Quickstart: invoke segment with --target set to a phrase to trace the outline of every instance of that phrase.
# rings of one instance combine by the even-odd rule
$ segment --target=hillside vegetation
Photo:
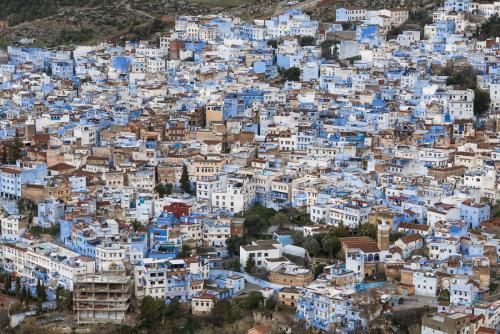
[[[8,22],[9,27],[0,33],[0,46],[16,42],[23,38],[33,38],[36,46],[53,46],[77,44],[107,40],[112,41],[130,39],[147,38],[153,33],[160,31],[173,22],[174,18],[179,15],[196,15],[221,12],[227,10],[238,12],[238,7],[242,6],[242,10],[247,11],[248,6],[255,6],[259,8],[268,8],[262,4],[276,3],[274,0],[258,0],[254,1],[246,0],[21,0],[0,0],[0,20]]]

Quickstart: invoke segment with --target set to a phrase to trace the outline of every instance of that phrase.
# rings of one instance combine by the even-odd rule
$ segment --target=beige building
[[[422,320],[422,334],[454,334],[458,333],[463,334],[469,334],[470,319],[468,315],[461,313],[436,313],[428,316],[424,316]]]
[[[103,174],[103,178],[105,182],[106,187],[111,188],[122,188],[124,185],[124,174],[120,171],[112,171],[104,173]]]
[[[197,296],[192,298],[191,303],[191,307],[193,315],[204,316],[209,315],[211,312],[215,304],[215,296],[205,292]]]
[[[71,189],[67,182],[61,180],[61,182],[55,182],[51,185],[44,185],[28,184],[22,185],[22,197],[29,199],[35,202],[40,202],[52,198],[56,198],[66,200],[70,198],[71,194]]]
[[[301,287],[306,285],[314,280],[314,274],[309,269],[292,264],[282,264],[277,268],[270,272],[269,280],[273,283],[278,284],[292,286],[297,286]]]
[[[200,156],[194,161],[195,178],[211,176],[218,174],[222,169],[225,162],[217,157],[205,156]]]
[[[206,105],[206,123],[208,127],[212,122],[219,122],[223,120],[223,103],[221,102],[213,102]]]
[[[295,308],[299,298],[299,291],[297,288],[293,287],[286,287],[282,289],[281,289],[279,293],[278,294],[278,301],[280,305],[283,305]]]

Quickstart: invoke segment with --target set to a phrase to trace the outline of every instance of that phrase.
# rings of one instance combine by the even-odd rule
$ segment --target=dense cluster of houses
[[[466,0],[446,0],[421,32],[406,30],[389,39],[386,34],[408,21],[409,11],[401,8],[373,10],[357,7],[337,8],[335,23],[318,22],[296,9],[275,17],[248,22],[225,16],[178,17],[171,32],[162,35],[156,45],[146,41],[76,47],[70,51],[9,46],[7,64],[0,65],[0,137],[3,155],[0,171],[1,218],[1,266],[4,271],[22,278],[22,285],[36,285],[39,280],[52,290],[59,286],[74,292],[78,322],[123,322],[132,296],[140,300],[147,296],[189,303],[194,315],[208,315],[218,300],[241,294],[249,283],[296,311],[296,318],[317,329],[353,331],[365,327],[388,307],[369,291],[391,286],[395,295],[434,298],[438,312],[424,318],[421,333],[486,333],[500,327],[500,302],[489,299],[495,278],[489,274],[500,262],[500,220],[493,217],[493,208],[500,199],[500,93],[499,38],[480,41],[472,37],[483,19],[499,14],[500,2],[488,4]],[[376,229],[376,238],[358,235],[341,238],[341,260],[331,261],[316,278],[311,268],[297,264],[295,258],[311,262],[312,255],[294,242],[292,233],[269,231],[270,239],[255,240],[239,247],[239,268],[224,269],[229,254],[227,241],[246,237],[244,213],[256,204],[279,211],[293,208],[308,215],[311,225],[290,227],[307,238],[326,234],[339,225],[354,230],[371,223]],[[477,74],[477,90],[446,85],[447,77],[435,73],[434,68],[470,66]],[[491,101],[485,114],[475,114],[475,96],[478,90],[488,93]],[[258,269],[268,272],[267,281],[244,272],[251,260]],[[33,232],[34,228],[45,231],[58,226],[57,238],[50,240]],[[112,298],[98,291],[118,291]]]

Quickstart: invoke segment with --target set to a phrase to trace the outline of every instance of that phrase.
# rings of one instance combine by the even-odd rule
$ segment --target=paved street
[[[396,311],[412,309],[420,308],[425,306],[436,307],[438,306],[437,297],[431,297],[413,296],[407,297],[403,296],[393,295],[391,300],[394,300],[393,310]],[[398,304],[397,301],[400,297],[404,298],[404,304]]]

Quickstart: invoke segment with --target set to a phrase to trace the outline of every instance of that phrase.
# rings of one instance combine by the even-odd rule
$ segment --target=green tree
[[[369,223],[364,223],[366,224],[361,225],[360,230],[361,235],[366,236],[368,236],[376,240],[377,238],[377,226]]]
[[[61,303],[60,292],[60,288],[59,285],[56,289],[56,296],[55,300],[56,304],[56,309],[59,310],[61,309]]]
[[[252,237],[256,237],[263,233],[269,227],[269,223],[268,222],[265,218],[255,215],[256,216],[251,216],[246,218],[244,222],[244,226],[247,236]]]
[[[276,214],[270,218],[270,224],[274,226],[278,226],[281,228],[285,225],[289,223],[289,216],[281,212]]]
[[[299,41],[299,45],[303,47],[306,46],[314,46],[315,44],[315,38],[312,36],[302,36]]]
[[[251,291],[245,298],[241,300],[239,305],[244,308],[247,309],[255,309],[259,308],[264,300],[264,298],[260,292],[256,291]]]
[[[404,233],[394,232],[396,233],[390,233],[389,236],[389,242],[392,243],[404,236]]]
[[[245,272],[249,273],[250,274],[254,273],[256,266],[255,259],[253,257],[249,257],[246,262],[245,267]]]
[[[293,244],[300,247],[303,245],[304,241],[304,237],[302,232],[297,231],[293,231],[291,235],[293,242]]]
[[[215,302],[214,307],[212,310],[210,318],[211,323],[215,326],[220,327],[224,326],[224,324],[228,324],[233,323],[237,320],[241,319],[241,315],[239,312],[237,307],[234,307],[233,303],[229,299],[226,299]]]
[[[245,232],[248,237],[252,238],[259,237],[263,233],[267,232],[267,230],[270,226],[270,219],[276,214],[275,210],[267,208],[259,204],[256,204],[250,208],[244,213],[243,217],[245,218],[244,225]]]
[[[59,294],[59,309],[62,310],[72,310],[73,304],[73,293],[60,287],[58,288]]]
[[[182,244],[181,252],[179,253],[179,257],[189,257],[191,254],[191,248],[187,243],[183,243],[185,244]]]
[[[322,263],[320,263],[315,266],[314,265],[313,272],[316,279],[320,274],[322,274],[324,270],[324,269],[326,266],[326,264]]]
[[[189,177],[188,169],[186,165],[184,163],[180,180],[181,188],[185,193],[191,193],[191,185]]]
[[[274,40],[268,40],[267,43],[268,46],[274,49],[278,49],[277,48],[278,43],[277,40],[273,39]]]
[[[17,160],[21,158],[22,156],[22,143],[20,139],[21,138],[16,137],[13,142],[12,146],[9,150],[10,155],[9,160],[10,163],[15,164]]]
[[[160,198],[163,198],[167,192],[166,186],[162,183],[160,182],[155,186],[154,191],[159,194]]]
[[[340,226],[336,227],[330,231],[330,235],[334,236],[338,238],[343,238],[349,236],[349,229],[343,226]]]
[[[227,241],[226,242],[227,250],[229,254],[229,256],[239,255],[240,253],[240,246],[245,245],[245,240],[243,237],[239,236],[232,236],[225,240]]]
[[[275,298],[271,297],[270,297],[266,299],[265,300],[264,305],[264,309],[267,311],[273,311],[275,310],[277,305],[277,301]]]
[[[344,31],[351,30],[351,28],[355,25],[351,22],[343,22],[342,24],[342,28]]]
[[[341,248],[340,240],[336,237],[328,235],[326,235],[322,240],[322,248],[324,253],[328,254],[328,255],[331,259],[335,253],[336,254]]]
[[[20,277],[16,277],[15,284],[15,293],[17,298],[19,299],[21,294],[21,281]]]
[[[188,316],[186,322],[183,327],[182,330],[184,333],[189,334],[193,334],[201,327],[200,320],[191,316]]]
[[[314,237],[310,236],[305,238],[304,245],[303,247],[306,249],[311,256],[316,257],[320,255],[321,253],[321,247],[318,241]]]
[[[321,57],[326,59],[329,60],[334,60],[338,59],[338,41],[334,40],[326,40],[320,44],[321,53]],[[333,46],[333,50],[332,52],[332,48]]]
[[[41,287],[40,291],[40,295],[39,297],[42,302],[43,302],[47,301],[47,297],[46,288],[44,284],[42,284]]]
[[[272,209],[268,208],[265,207],[260,204],[255,204],[245,212],[244,217],[246,218],[252,216],[257,216],[261,217],[266,220],[269,220],[272,216],[276,214],[276,211]]]
[[[22,292],[22,298],[26,306],[28,306],[29,302],[30,302],[31,296],[28,288],[27,287],[23,287]]]
[[[300,81],[300,69],[296,67],[292,67],[284,71],[284,76],[287,81]]]
[[[132,228],[134,232],[137,232],[142,226],[140,222],[136,220],[133,220],[131,223]]]
[[[145,296],[140,307],[140,327],[146,328],[150,329],[157,328],[164,322],[164,318],[166,310],[166,306],[164,301],[160,299],[149,296]]]
[[[17,206],[20,212],[20,213],[25,214],[33,213],[38,214],[38,207],[36,203],[30,199],[25,198],[21,198],[17,200]]]
[[[233,271],[240,272],[241,272],[241,269],[240,258],[237,256],[233,257],[232,257],[229,269]]]
[[[173,192],[173,185],[170,183],[166,183],[165,186],[165,194],[168,196],[172,194]]]
[[[47,300],[47,296],[46,289],[43,283],[41,283],[40,279],[38,279],[36,289],[37,298],[39,302],[44,302]]]
[[[60,224],[55,224],[48,228],[43,228],[37,225],[30,227],[28,231],[32,236],[38,237],[42,235],[43,234],[49,234],[54,237],[57,236],[60,230]]]
[[[475,69],[470,65],[459,65],[455,63],[450,62],[443,68],[440,74],[447,77],[446,84],[448,85],[455,86],[460,89],[476,89],[477,85],[477,73]]]
[[[402,29],[399,27],[394,27],[388,31],[386,37],[387,40],[393,39],[397,38],[398,35],[402,33]]]
[[[485,22],[481,25],[476,35],[476,37],[480,40],[486,40],[486,39],[498,37],[498,33],[500,30],[500,17],[497,15],[493,15]]]
[[[489,109],[491,101],[489,92],[488,91],[477,88],[474,90],[474,94],[475,93],[473,106],[474,110],[474,114],[477,116],[484,116]]]
[[[166,306],[165,311],[165,317],[169,317],[180,318],[184,315],[182,315],[181,306],[178,300],[176,299],[174,299]]]
[[[12,278],[10,273],[7,273],[5,277],[4,286],[5,291],[8,293],[10,292],[12,285]]]

